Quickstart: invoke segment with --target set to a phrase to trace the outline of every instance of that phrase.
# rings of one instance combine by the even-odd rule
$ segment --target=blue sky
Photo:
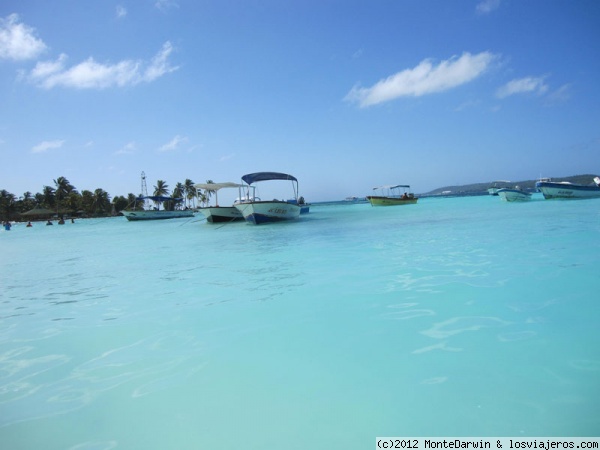
[[[367,195],[373,186],[395,183],[410,184],[418,194],[443,186],[497,180],[522,180],[600,172],[600,2],[571,0],[391,0],[369,1],[341,0],[137,0],[133,1],[7,0],[0,3],[0,187],[20,197],[25,191],[38,192],[62,175],[79,190],[103,188],[112,196],[140,192],[140,172],[146,172],[149,189],[161,178],[172,188],[177,182],[238,181],[243,174],[259,171],[281,171],[299,178],[300,192],[309,202]]]

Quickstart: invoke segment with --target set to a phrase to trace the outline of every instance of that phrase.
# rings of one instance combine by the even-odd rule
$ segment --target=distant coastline
[[[465,185],[446,186],[435,189],[426,193],[418,194],[419,197],[462,196],[468,196],[489,195],[487,190],[495,181],[489,181],[491,182],[469,184]],[[593,178],[598,175],[588,174],[565,177],[551,177],[552,180],[558,182],[570,182],[576,184],[587,185],[594,184]],[[540,180],[534,179],[535,180],[515,181],[506,182],[507,185],[514,186],[519,185],[523,190],[535,191],[535,183]]]

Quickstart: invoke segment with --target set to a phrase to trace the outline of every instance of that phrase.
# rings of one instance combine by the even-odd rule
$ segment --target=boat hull
[[[403,205],[416,204],[418,199],[414,197],[405,199],[398,197],[374,196],[366,196],[367,200],[370,202],[372,206],[390,206]]]
[[[244,220],[244,218],[240,211],[234,206],[228,207],[220,207],[215,206],[211,207],[207,207],[199,208],[199,210],[206,218],[207,222],[212,223],[216,223],[229,222],[239,220]]]
[[[170,219],[177,218],[189,218],[194,216],[194,212],[191,210],[183,210],[169,211],[161,210],[157,211],[147,210],[142,210],[138,211],[121,211],[128,221],[158,220]]]
[[[588,186],[575,184],[554,182],[539,182],[535,185],[543,195],[545,199],[575,199],[600,198],[600,186]]]
[[[236,204],[235,206],[239,211],[247,222],[258,225],[259,224],[277,222],[298,219],[302,208],[298,205],[281,201],[261,201],[259,202],[252,202]]]
[[[497,195],[503,200],[509,202],[515,202],[530,201],[532,194],[527,192],[515,189],[499,189]]]

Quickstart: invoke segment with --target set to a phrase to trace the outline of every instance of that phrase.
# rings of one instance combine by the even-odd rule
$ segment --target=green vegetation
[[[489,182],[471,184],[465,185],[449,186],[438,188],[432,191],[422,194],[423,196],[441,195],[460,196],[483,195],[488,195],[487,189],[491,187],[494,183],[494,181]],[[564,181],[576,184],[586,185],[595,184],[592,179],[597,175],[586,174],[560,178],[552,176],[551,181],[560,182]],[[510,187],[519,186],[523,189],[532,191],[535,190],[535,185],[538,180],[528,180],[524,181],[506,182],[505,184]]]
[[[116,196],[112,200],[107,192],[100,188],[94,191],[84,190],[80,193],[66,178],[61,176],[53,181],[54,186],[43,186],[42,192],[33,194],[27,190],[20,198],[4,189],[0,190],[0,220],[27,220],[38,219],[55,215],[59,217],[104,217],[116,215],[122,210],[134,207],[136,195],[130,193],[126,196]],[[186,179],[184,183],[177,183],[172,193],[169,195],[169,186],[162,180],[158,180],[154,190],[153,196],[171,196],[171,198],[184,198],[187,207],[196,207],[196,200],[205,201],[210,194],[197,191],[192,180]],[[27,216],[22,214],[30,212]]]

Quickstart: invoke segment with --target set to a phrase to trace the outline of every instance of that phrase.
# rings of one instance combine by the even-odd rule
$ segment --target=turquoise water
[[[420,200],[416,206],[373,208],[367,204],[315,206],[297,222],[259,226],[236,222],[225,226],[207,224],[198,218],[140,223],[127,222],[123,217],[27,228],[22,223],[0,234],[0,447],[7,450],[30,449],[102,450],[107,449],[371,449],[376,436],[596,436],[600,430],[600,200],[545,201],[538,197],[529,203],[513,204],[487,197]]]

